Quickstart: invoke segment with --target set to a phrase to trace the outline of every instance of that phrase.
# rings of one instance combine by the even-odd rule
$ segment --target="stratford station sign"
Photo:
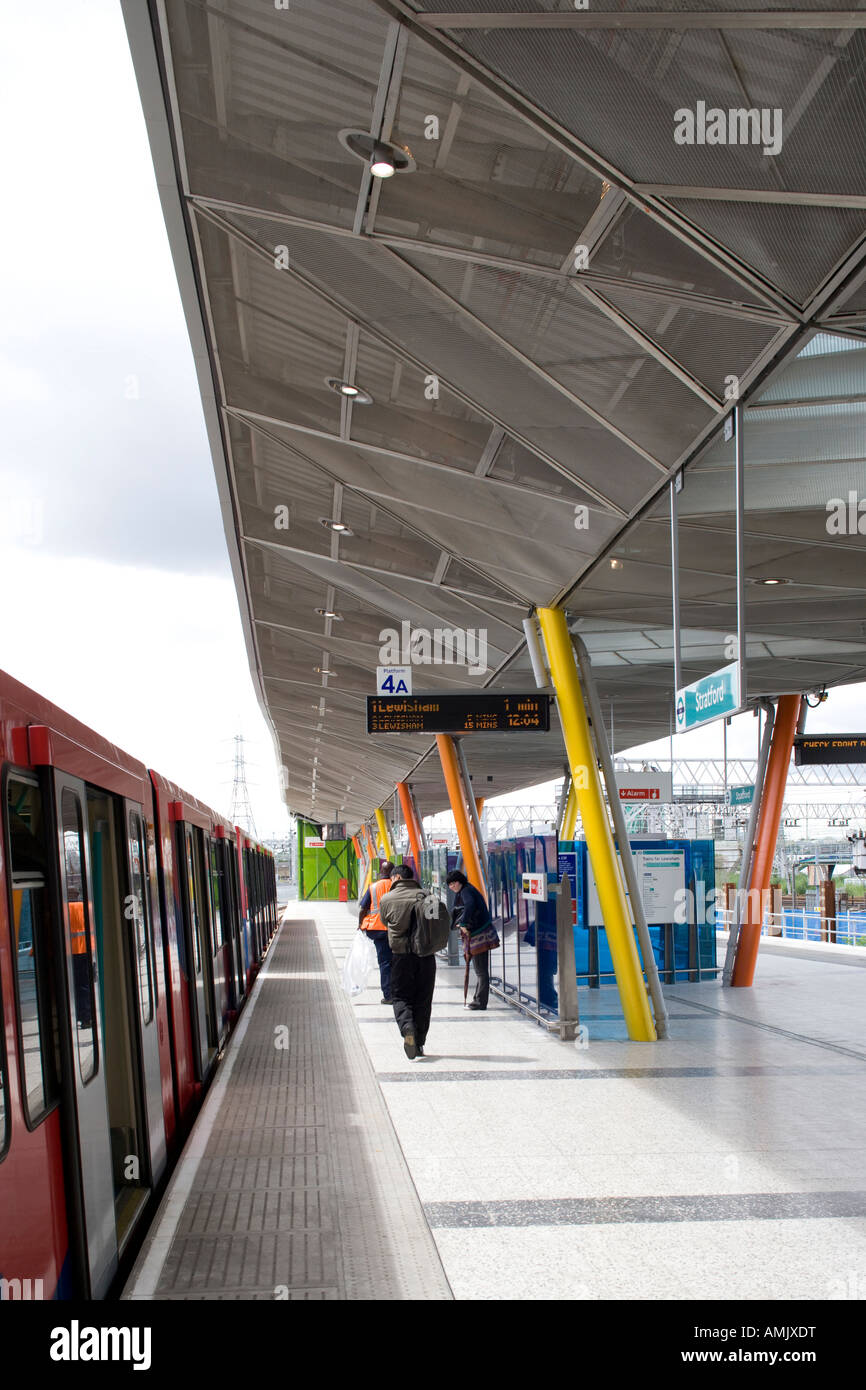
[[[367,697],[367,734],[424,733],[468,734],[479,732],[548,731],[550,726],[549,696],[533,692],[526,694],[478,693],[389,697],[380,695]]]
[[[866,734],[837,734],[807,735],[803,734],[795,737],[794,743],[795,765],[853,764],[866,762]]]

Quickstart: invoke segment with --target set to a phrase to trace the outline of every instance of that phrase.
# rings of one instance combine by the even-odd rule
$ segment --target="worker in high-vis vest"
[[[79,1027],[90,1027],[92,1022],[91,972],[87,938],[84,903],[80,901],[68,903],[70,947],[73,968],[77,1022]]]
[[[376,950],[379,967],[382,996],[381,1003],[391,1003],[391,968],[392,954],[388,939],[388,932],[378,912],[382,897],[390,890],[393,864],[386,860],[381,863],[378,873],[361,900],[359,906],[359,929],[368,932]]]

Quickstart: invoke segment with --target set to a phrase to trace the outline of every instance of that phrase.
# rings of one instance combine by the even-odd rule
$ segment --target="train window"
[[[185,833],[187,884],[189,897],[190,923],[192,931],[195,975],[200,975],[202,970],[200,948],[199,924],[200,896],[197,892],[195,869],[195,854],[192,829],[187,827]]]
[[[130,884],[132,901],[130,905],[133,930],[134,952],[142,1024],[147,1027],[153,1016],[153,995],[151,957],[151,926],[148,884],[147,859],[141,815],[131,809],[128,819],[128,845],[130,872]]]
[[[67,897],[67,917],[68,951],[71,958],[76,1021],[76,1036],[79,1070],[82,1082],[86,1084],[97,1071],[97,1040],[94,992],[93,941],[86,896],[85,867],[81,809],[78,797],[68,788],[64,788],[61,797],[61,825]]]
[[[11,892],[11,916],[23,1093],[28,1124],[33,1128],[55,1101],[59,1092],[58,1027],[51,983],[48,908],[46,889],[47,856],[40,789],[37,783],[28,778],[11,775],[7,781],[6,800]]]
[[[213,839],[209,839],[208,845],[212,899],[214,948],[216,952],[225,942],[226,937],[223,919],[222,894],[222,873],[218,853],[217,842]]]

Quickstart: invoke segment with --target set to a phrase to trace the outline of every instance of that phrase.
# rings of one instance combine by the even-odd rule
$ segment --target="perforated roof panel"
[[[533,687],[520,621],[533,605],[564,603],[590,650],[618,750],[669,732],[674,691],[668,485],[680,469],[680,583],[684,679],[718,668],[736,623],[733,450],[721,428],[737,397],[744,405],[749,698],[866,677],[864,535],[831,525],[834,504],[866,496],[866,166],[863,161],[866,7],[854,6],[840,22],[831,0],[754,7],[749,0],[669,1],[666,12],[603,0],[580,12],[567,0],[452,0],[447,10],[395,0],[295,0],[285,9],[248,0],[124,0],[124,10],[194,351],[253,676],[287,776],[286,803],[304,816],[359,823],[409,775],[424,813],[445,804],[443,779],[425,738],[366,739],[364,712],[385,630],[402,626],[483,630],[488,665],[416,667],[414,690]],[[556,720],[549,735],[480,736],[466,746],[477,794],[491,795],[560,774],[564,757]],[[351,129],[409,148],[415,171],[379,182],[338,138]],[[354,383],[370,400],[352,402],[328,381]]]

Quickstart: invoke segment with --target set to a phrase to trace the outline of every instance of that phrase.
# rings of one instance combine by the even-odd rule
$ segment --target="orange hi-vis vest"
[[[87,938],[83,902],[70,902],[68,906],[70,931],[71,951],[73,955],[83,955],[87,953]]]
[[[364,931],[382,931],[387,930],[379,914],[379,908],[382,896],[391,888],[391,879],[381,879],[372,883],[370,888],[371,898],[371,910],[365,917],[361,925]]]

